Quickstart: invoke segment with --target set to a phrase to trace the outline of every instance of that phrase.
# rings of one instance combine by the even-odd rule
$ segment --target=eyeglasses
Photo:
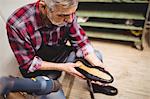
[[[59,17],[66,18],[67,19],[74,16],[75,12],[74,12],[70,14],[58,14]]]

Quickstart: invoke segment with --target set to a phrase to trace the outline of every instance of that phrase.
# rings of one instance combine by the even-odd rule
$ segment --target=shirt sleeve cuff
[[[35,56],[28,70],[28,73],[33,72],[39,69],[40,68],[42,63],[42,59],[40,57],[36,56]]]

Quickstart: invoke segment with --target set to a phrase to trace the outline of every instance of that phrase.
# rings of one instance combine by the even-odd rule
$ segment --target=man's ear
[[[46,8],[46,5],[44,0],[40,0],[39,2],[39,6],[42,8]]]
[[[46,5],[44,1],[44,0],[40,0],[39,3],[39,8],[42,13],[45,14],[46,12],[45,7],[46,9]]]

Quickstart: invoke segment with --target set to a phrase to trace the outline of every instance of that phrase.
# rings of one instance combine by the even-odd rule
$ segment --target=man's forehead
[[[77,8],[77,6],[71,6],[67,7],[62,5],[56,5],[54,9],[54,10],[58,12],[64,13],[73,12],[71,11],[75,12]]]

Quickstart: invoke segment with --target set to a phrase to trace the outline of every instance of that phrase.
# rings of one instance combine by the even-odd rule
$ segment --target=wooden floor
[[[96,99],[150,99],[150,49],[145,49],[144,51],[140,51],[134,48],[129,44],[117,42],[107,41],[98,41],[92,40],[92,43],[96,49],[101,50],[102,54],[103,52],[103,57],[105,65],[109,67],[109,71],[114,75],[115,80],[111,85],[117,88],[119,92],[118,95],[114,96],[109,96],[102,94],[95,94]],[[83,80],[78,78],[75,78],[75,79],[72,90],[71,91],[69,99],[91,99],[90,96],[88,89],[87,91],[87,86],[86,81]],[[7,99],[37,99],[35,98],[25,98],[25,97],[14,94]],[[66,78],[65,81],[62,75],[63,87],[65,89],[66,89],[66,87],[68,83],[64,83],[69,81]],[[65,94],[66,94],[66,90],[65,90]]]
[[[105,66],[109,66],[109,70],[114,76],[115,80],[111,85],[115,86],[118,90],[119,91],[118,95],[114,96],[109,96],[101,94],[95,94],[96,99],[150,99],[150,49],[147,49],[147,47],[144,51],[140,51],[132,47],[128,44],[123,44],[116,42],[111,43],[111,41],[106,41],[108,42],[102,41],[93,41],[92,39],[92,43],[96,49],[101,50],[103,54]],[[81,79],[75,78],[75,81],[73,85],[73,90],[72,88],[71,93],[69,99],[91,99],[88,91],[87,90],[87,85],[85,81]],[[63,84],[65,88],[65,86],[67,84]]]

